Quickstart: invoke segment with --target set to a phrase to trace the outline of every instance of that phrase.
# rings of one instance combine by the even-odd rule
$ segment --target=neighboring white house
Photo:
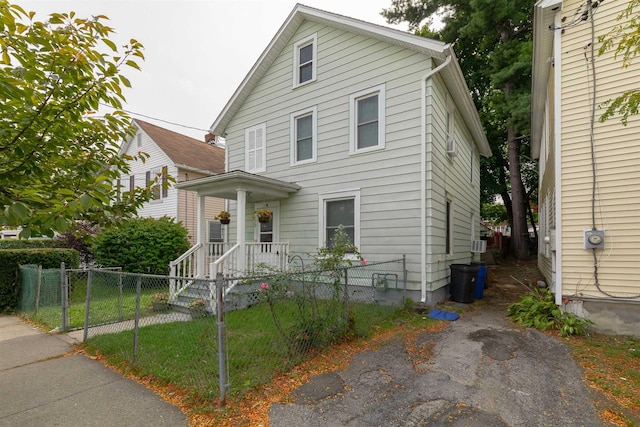
[[[598,56],[601,44],[599,38],[621,23],[616,19],[629,5],[628,1],[616,0],[603,2],[591,13],[590,6],[597,2],[542,0],[535,5],[532,108],[532,157],[539,160],[540,185],[539,189],[540,241],[538,255],[539,267],[555,293],[557,305],[567,298],[592,310],[591,306],[605,302],[640,302],[640,284],[637,267],[640,263],[640,143],[640,116],[630,116],[626,127],[616,115],[602,123],[599,119],[604,111],[603,104],[628,90],[640,88],[640,61],[633,61],[625,68],[621,57],[615,58],[613,50]],[[605,317],[615,319],[611,311]],[[636,305],[626,309],[638,311]]]
[[[315,253],[318,247],[327,245],[337,226],[343,225],[366,259],[380,261],[407,257],[408,298],[429,303],[446,299],[451,264],[470,262],[472,241],[479,239],[480,202],[479,157],[492,154],[451,45],[415,35],[297,4],[213,124],[211,131],[227,140],[227,173],[179,184],[179,188],[197,191],[199,195],[229,198],[233,220],[230,226],[230,241],[237,244],[239,269],[256,252],[255,245],[266,242],[281,242],[274,251],[288,255]],[[273,219],[268,225],[257,223],[252,214],[259,207],[273,211]]]
[[[124,192],[137,187],[146,187],[158,177],[159,184],[154,187],[154,200],[144,204],[138,211],[138,216],[158,218],[167,216],[182,222],[189,232],[190,240],[195,243],[198,232],[198,209],[197,198],[193,193],[177,189],[174,184],[163,188],[161,182],[171,175],[178,183],[217,174],[224,172],[224,165],[225,149],[134,118],[133,123],[138,131],[122,145],[120,152],[132,155],[142,152],[150,155],[144,162],[136,161],[131,164],[130,175],[121,177],[119,184]],[[220,241],[222,237],[220,223],[213,220],[214,216],[224,208],[224,199],[208,199],[205,207],[202,226],[208,241]]]

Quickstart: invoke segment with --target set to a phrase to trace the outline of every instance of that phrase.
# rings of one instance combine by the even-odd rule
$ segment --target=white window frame
[[[245,171],[251,173],[266,172],[266,152],[267,148],[266,127],[266,123],[261,123],[256,125],[249,127],[245,129]],[[256,167],[255,156],[253,164],[251,164],[250,159],[250,155],[251,151],[258,151],[257,147],[252,150],[249,149],[249,141],[251,132],[257,132],[259,129],[262,133],[263,139],[262,150],[259,154],[261,158],[262,167]]]
[[[317,106],[313,106],[313,107],[295,112],[290,115],[290,165],[293,166],[316,162],[317,160]],[[298,148],[297,143],[297,119],[310,115],[312,118],[312,153],[311,158],[302,160],[297,160],[297,152]]]
[[[326,228],[326,203],[329,202],[350,199],[354,200],[354,243],[356,247],[360,248],[360,189],[355,189],[335,192],[319,194],[319,207],[318,211],[319,215],[318,244],[319,247],[326,247],[328,242],[325,242]]]
[[[207,243],[223,243],[225,239],[225,231],[221,223],[217,220],[207,220]],[[215,241],[212,241],[211,230],[211,226],[214,225],[218,228],[219,226],[220,234],[220,240],[216,239]]]
[[[449,140],[455,139],[455,128],[456,124],[455,115],[456,111],[455,104],[450,96],[447,96],[446,117],[446,122],[445,127],[446,136],[445,147]]]
[[[158,194],[158,198],[152,198],[148,201],[151,203],[161,203],[167,196],[163,190],[163,170],[166,166],[157,166],[159,167],[154,167],[149,170],[149,180],[147,184],[152,192],[157,188]]]
[[[455,234],[454,230],[455,230],[454,222],[455,214],[455,205],[453,199],[448,195],[445,200],[445,252],[447,256],[452,256],[455,252],[454,244],[455,240],[454,236]]]
[[[350,117],[349,130],[349,150],[350,154],[355,154],[384,149],[386,144],[385,140],[386,130],[385,111],[386,113],[386,88],[385,83],[381,85],[352,94],[349,98]],[[365,99],[374,95],[378,95],[378,144],[374,146],[363,148],[357,148],[357,102],[362,99]]]
[[[293,44],[293,89],[300,87],[316,81],[317,77],[316,68],[317,70],[317,33],[315,33],[310,36],[303,39]],[[300,83],[300,67],[304,64],[300,64],[300,50],[311,44],[312,46],[312,59],[311,63],[312,69],[312,76],[310,80]]]

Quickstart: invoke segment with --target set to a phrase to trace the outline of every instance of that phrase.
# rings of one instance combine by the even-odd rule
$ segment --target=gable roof
[[[220,147],[214,146],[204,142],[152,124],[138,119],[133,119],[134,124],[147,134],[170,159],[178,168],[183,167],[207,171],[214,173],[224,173],[225,169],[225,149]]]
[[[459,107],[459,112],[463,116],[481,155],[490,156],[491,151],[474,104],[451,45],[435,40],[375,24],[297,4],[271,41],[211,126],[211,133],[224,136],[226,127],[264,75],[304,21],[314,22],[385,42],[430,56],[438,66],[449,56],[453,59],[447,71],[440,74]]]

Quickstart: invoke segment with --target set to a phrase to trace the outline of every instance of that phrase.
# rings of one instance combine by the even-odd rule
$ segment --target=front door
[[[279,254],[277,252],[277,246],[272,244],[279,242],[279,206],[274,203],[264,204],[256,205],[254,209],[268,209],[273,213],[272,220],[266,223],[261,223],[255,218],[255,231],[257,246],[254,255],[255,263],[262,263],[270,266],[277,267],[278,265]]]

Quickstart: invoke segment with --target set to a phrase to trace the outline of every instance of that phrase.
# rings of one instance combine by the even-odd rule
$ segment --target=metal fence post
[[[85,306],[84,328],[83,341],[85,343],[88,338],[89,319],[90,307],[91,296],[92,278],[92,269],[90,268],[87,272],[87,286]]]
[[[218,340],[219,381],[219,393],[220,391],[219,405],[223,407],[226,403],[226,398],[227,378],[225,358],[225,337],[224,299],[223,295],[224,287],[224,280],[221,273],[217,273],[215,281],[216,291],[217,324]]]
[[[119,299],[119,317],[120,321],[124,321],[123,301],[124,303],[123,296],[123,284],[122,275],[118,273],[118,279]]]
[[[135,315],[134,328],[133,351],[133,364],[137,363],[138,342],[139,324],[140,307],[141,293],[141,286],[142,278],[138,275],[136,285],[136,304]]]
[[[402,262],[403,280],[403,288],[402,303],[404,304],[406,301],[406,293],[408,273],[406,267],[406,254],[403,254]]]
[[[68,289],[66,277],[66,271],[64,262],[62,262],[60,266],[61,284],[61,297],[62,319],[62,323],[61,328],[63,332],[67,332],[68,328],[68,305],[69,307],[68,294],[69,294]],[[39,275],[42,271],[40,267]]]
[[[345,310],[345,319],[346,323],[344,324],[348,324],[349,318],[349,305],[348,284],[348,268],[344,268],[344,278],[345,276],[344,284],[344,288]]]

